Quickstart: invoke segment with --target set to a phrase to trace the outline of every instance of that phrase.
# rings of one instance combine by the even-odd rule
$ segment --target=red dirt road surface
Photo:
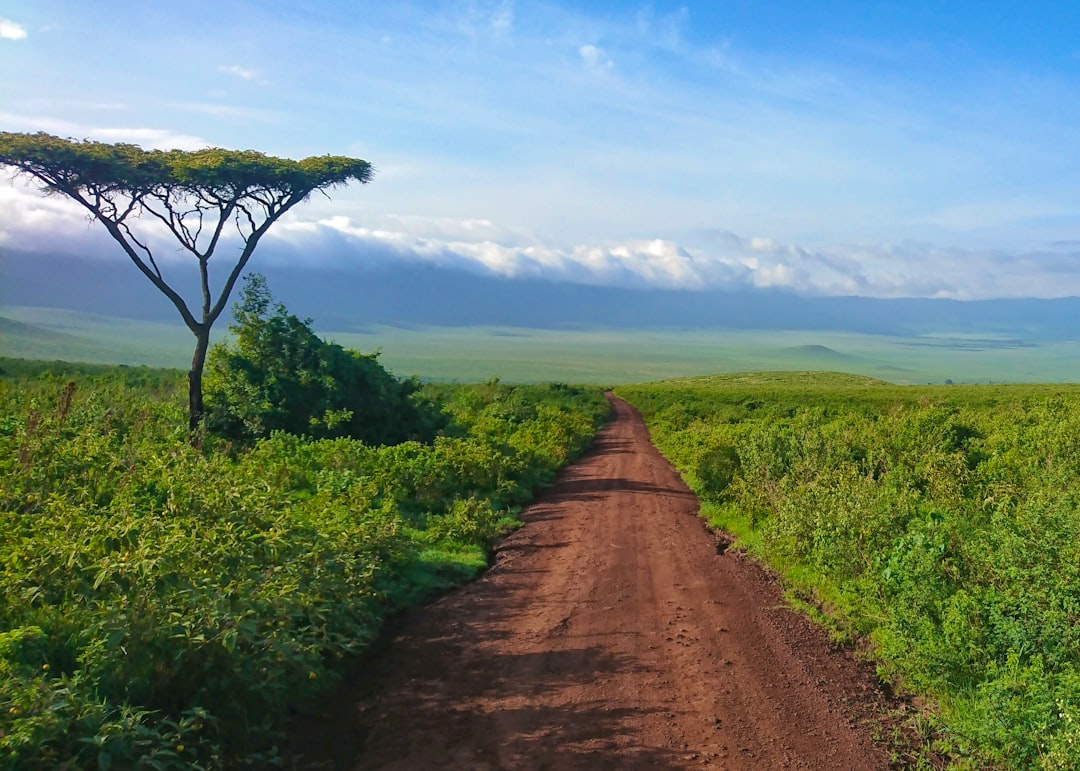
[[[369,659],[332,705],[294,725],[294,767],[352,769],[888,769],[886,754],[870,741],[868,723],[880,698],[866,668],[831,646],[825,634],[785,606],[775,582],[751,560],[723,546],[696,515],[698,501],[652,445],[637,410],[616,398],[613,417],[589,451],[523,514],[524,525],[500,544],[493,567],[479,580],[404,618],[393,631],[393,639]]]

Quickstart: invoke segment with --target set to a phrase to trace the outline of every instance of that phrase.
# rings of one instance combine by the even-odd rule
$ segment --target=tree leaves
[[[191,195],[212,191],[226,198],[237,200],[258,191],[304,197],[316,190],[356,181],[367,184],[375,171],[368,161],[340,156],[314,156],[299,161],[274,157],[252,150],[237,151],[220,148],[209,148],[192,151],[172,150],[144,150],[135,145],[64,139],[41,132],[34,134],[0,132],[0,163],[37,178],[49,189],[59,192],[113,189],[134,193],[169,190]]]

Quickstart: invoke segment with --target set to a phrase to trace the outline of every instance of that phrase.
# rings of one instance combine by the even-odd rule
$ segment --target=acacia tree
[[[299,161],[272,157],[253,151],[233,151],[217,148],[188,151],[146,151],[137,146],[65,139],[44,133],[28,134],[0,132],[0,163],[40,182],[46,194],[67,196],[82,205],[112,236],[139,270],[171,301],[197,340],[189,374],[189,427],[193,437],[204,415],[202,379],[212,327],[225,308],[239,276],[250,259],[260,239],[277,220],[316,190],[323,191],[352,181],[369,182],[374,172],[368,161],[340,156],[310,157]],[[195,311],[165,278],[152,249],[151,239],[156,229],[170,234],[197,261],[202,301]],[[232,264],[216,295],[211,284],[209,264],[219,246],[229,242],[232,228],[240,235]]]

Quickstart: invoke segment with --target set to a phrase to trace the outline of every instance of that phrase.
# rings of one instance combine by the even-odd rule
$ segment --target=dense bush
[[[377,447],[346,438],[320,440],[277,432],[241,451],[218,439],[196,450],[187,443],[183,378],[177,372],[147,385],[132,385],[125,370],[68,379],[58,366],[36,378],[0,379],[0,768],[232,768],[272,761],[274,731],[289,705],[327,686],[348,657],[366,647],[386,614],[473,574],[484,565],[490,545],[537,483],[586,446],[607,409],[600,392],[548,387],[440,386],[423,397],[446,405],[447,431],[433,442]]]
[[[240,300],[235,306],[231,340],[214,345],[208,359],[205,386],[208,429],[213,433],[244,441],[264,437],[277,430],[320,438],[347,436],[372,444],[391,444],[413,439],[430,440],[441,423],[438,411],[414,396],[419,386],[415,380],[398,380],[378,363],[378,354],[364,355],[321,340],[311,329],[310,322],[289,314],[283,305],[274,302],[264,278],[256,273],[246,277]]]
[[[706,379],[619,389],[644,411],[656,444],[676,463],[706,503],[704,512],[784,572],[795,594],[832,614],[839,633],[871,639],[884,677],[939,704],[937,749],[951,753],[955,768],[1080,768],[1080,388],[1064,386],[899,387],[847,376],[763,375]]]

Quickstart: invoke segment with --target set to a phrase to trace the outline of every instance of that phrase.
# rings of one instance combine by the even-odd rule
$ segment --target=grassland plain
[[[952,768],[1071,769],[1080,767],[1080,466],[1080,387],[1074,385],[900,386],[853,375],[803,372],[701,377],[620,388],[616,391],[641,409],[657,446],[679,469],[703,502],[703,514],[781,572],[793,599],[827,624],[838,638],[867,643],[885,680],[936,705],[917,721],[926,738],[926,763],[946,756]]]
[[[318,693],[374,638],[383,616],[475,575],[484,566],[497,533],[514,524],[518,506],[588,444],[609,408],[599,389],[538,385],[427,385],[423,397],[440,403],[449,423],[433,442],[373,447],[348,438],[311,440],[278,432],[245,448],[208,436],[200,449],[187,443],[183,373],[134,367],[88,367],[2,360],[0,382],[0,769],[111,768],[203,769],[270,766],[275,759],[275,731],[290,706]]]
[[[396,373],[431,380],[478,382],[497,377],[508,382],[565,382],[607,384],[643,382],[705,373],[792,370],[848,371],[901,384],[1033,382],[1080,382],[1080,342],[1032,342],[1021,337],[960,335],[945,331],[913,338],[851,333],[803,332],[708,331],[688,329],[534,329],[503,327],[401,327],[372,326],[359,331],[322,330],[323,337],[360,351],[383,350],[382,363]],[[185,368],[191,359],[192,335],[179,324],[146,322],[51,309],[0,306],[0,355],[34,358]]]

